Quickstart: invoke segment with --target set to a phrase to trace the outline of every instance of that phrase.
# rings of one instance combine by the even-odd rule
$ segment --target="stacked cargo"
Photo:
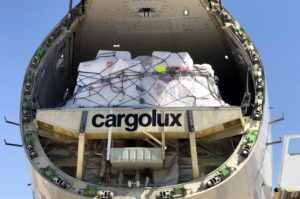
[[[125,51],[99,51],[96,60],[80,63],[78,70],[78,75],[77,84],[74,94],[70,100],[66,103],[65,107],[179,107],[204,106],[216,107],[226,105],[221,98],[218,88],[215,82],[214,72],[211,66],[207,64],[199,65],[195,64],[188,53],[154,52],[151,57],[146,56],[142,56],[132,59],[130,53]]]

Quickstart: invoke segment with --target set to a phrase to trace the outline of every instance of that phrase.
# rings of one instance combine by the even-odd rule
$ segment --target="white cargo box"
[[[128,169],[132,170],[143,169],[162,169],[163,165],[162,154],[161,148],[146,148],[137,147],[133,148],[111,148],[110,155],[110,162],[113,168],[116,169]]]

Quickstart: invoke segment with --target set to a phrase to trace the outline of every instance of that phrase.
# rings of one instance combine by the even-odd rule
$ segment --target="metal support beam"
[[[196,139],[194,123],[193,116],[193,112],[190,110],[187,111],[188,128],[190,133],[189,134],[190,146],[190,150],[192,162],[192,174],[194,179],[195,179],[199,177],[199,172],[198,159],[197,150]]]
[[[167,148],[166,146],[165,127],[162,127],[161,130],[161,141],[162,145],[161,143],[162,150],[161,153],[162,151],[162,159],[165,160],[165,152]],[[165,118],[164,115],[165,117],[165,112],[163,109],[162,114],[164,119]],[[164,120],[163,122],[165,122]]]
[[[193,178],[195,179],[199,177],[199,168],[198,163],[197,150],[196,141],[195,132],[191,132],[189,135],[190,143],[191,156],[192,162],[192,170]]]
[[[84,158],[85,150],[86,136],[85,132],[86,128],[86,125],[88,113],[87,111],[83,111],[81,115],[81,119],[80,124],[79,131],[78,148],[77,165],[76,178],[81,179],[82,179],[84,170]]]
[[[149,133],[145,131],[142,131],[142,133],[143,133],[149,137],[161,146],[163,146],[163,143],[156,138],[152,135]]]
[[[85,133],[80,133],[79,135],[78,146],[78,150],[77,165],[76,178],[78,179],[82,179],[83,175],[84,167],[84,162],[85,146],[86,139],[85,137]]]
[[[285,120],[284,114],[282,112],[282,117],[278,119],[270,121],[269,124],[271,125],[277,123],[278,123]]]
[[[109,161],[110,159],[110,154],[112,142],[112,128],[111,126],[108,130],[108,137],[107,141],[108,139],[107,144],[107,156],[106,160]]]
[[[6,123],[18,126],[20,126],[20,124],[18,123],[7,120],[8,119],[4,116],[5,121]]]
[[[165,160],[165,152],[167,148],[166,145],[165,132],[163,128],[161,136],[162,144],[162,159]]]
[[[269,142],[271,143],[266,143],[267,146],[272,145],[281,144],[282,143],[282,139],[281,136],[279,141]]]
[[[110,159],[110,153],[112,145],[112,137],[113,127],[109,127],[108,130],[107,145],[107,152],[106,156],[107,154],[106,160],[109,161]],[[110,114],[114,113],[113,112],[112,108],[110,111]]]
[[[4,142],[6,146],[20,147],[22,147],[24,146],[20,144],[8,143],[4,138]]]

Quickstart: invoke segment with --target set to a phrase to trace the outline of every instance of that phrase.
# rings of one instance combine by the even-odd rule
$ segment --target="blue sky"
[[[25,186],[31,182],[26,157],[22,148],[5,147],[2,141],[5,137],[10,142],[21,143],[20,134],[18,127],[5,124],[1,117],[5,116],[14,121],[18,121],[20,97],[22,83],[25,70],[33,54],[38,46],[46,36],[58,22],[66,13],[68,8],[68,1],[54,0],[50,0],[40,1],[36,0],[16,1],[11,0],[7,1],[1,1],[0,24],[0,58],[1,62],[0,83],[0,90],[2,94],[0,106],[0,156],[1,160],[0,169],[0,184],[1,198],[6,199],[16,199],[21,198],[28,199],[32,198],[32,192],[31,187]],[[280,116],[283,111],[287,119],[283,122],[273,126],[273,139],[277,139],[285,134],[291,134],[300,133],[299,118],[299,106],[300,92],[299,86],[300,62],[299,50],[300,42],[300,25],[299,27],[300,14],[299,9],[300,5],[300,1],[292,0],[271,0],[267,1],[257,0],[231,1],[229,0],[223,0],[225,5],[229,10],[246,30],[256,45],[261,55],[265,68],[268,84],[270,103],[271,106],[275,107],[271,114],[272,118],[276,118]],[[274,170],[274,182],[276,185],[278,173],[281,153],[281,145],[275,145],[274,150],[273,168]]]

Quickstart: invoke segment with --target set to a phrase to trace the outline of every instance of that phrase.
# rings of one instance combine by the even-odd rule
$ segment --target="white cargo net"
[[[141,56],[131,60],[131,53],[124,51],[99,51],[96,60],[79,63],[77,85],[71,99],[66,103],[65,107],[190,107],[194,106],[201,107],[217,107],[226,105],[221,98],[218,88],[215,82],[214,72],[211,66],[207,64],[198,65],[194,65],[192,60],[188,53],[153,52],[152,56]]]

